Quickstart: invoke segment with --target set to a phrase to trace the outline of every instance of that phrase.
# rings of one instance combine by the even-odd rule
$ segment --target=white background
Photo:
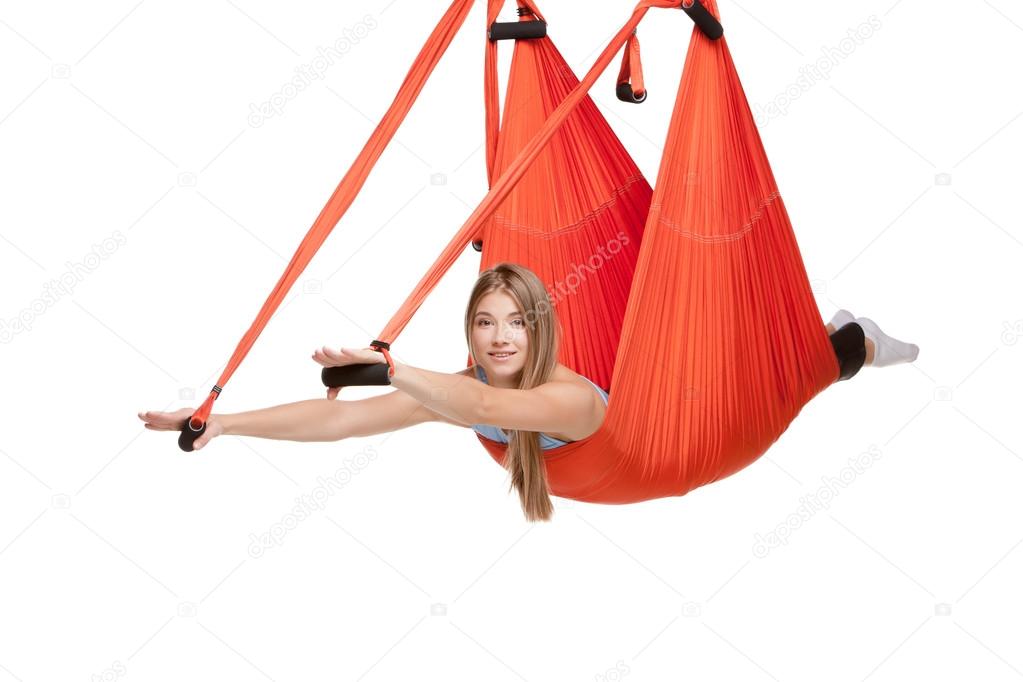
[[[528,526],[504,477],[470,431],[436,423],[360,440],[311,445],[224,436],[198,455],[179,452],[173,435],[144,431],[135,412],[199,405],[312,221],[385,110],[443,5],[409,0],[279,3],[250,0],[2,3],[0,16],[0,336],[0,680],[382,680],[409,679],[566,680],[767,679],[784,680],[1018,679],[1022,676],[1023,436],[1018,426],[1023,343],[1021,180],[1023,9],[1008,0],[966,3],[880,0],[831,4],[721,2],[722,23],[752,107],[786,99],[785,113],[759,122],[825,320],[841,306],[922,347],[916,365],[865,370],[813,400],[774,447],[748,470],[685,496],[622,507],[558,501],[553,523]],[[485,192],[482,101],[483,7],[479,2],[361,194],[279,310],[217,403],[219,413],[323,396],[311,351],[322,344],[363,346],[373,339]],[[692,23],[680,12],[653,9],[640,29],[650,99],[640,107],[613,98],[616,61],[593,90],[594,99],[653,183]],[[394,346],[403,361],[444,372],[465,367],[461,317],[480,257],[468,248]],[[629,14],[631,5],[561,0],[543,5],[553,38],[579,75]],[[323,75],[258,126],[250,125],[250,107],[270,99],[324,47],[369,22],[373,24]],[[281,527],[297,502],[340,470],[345,484],[256,558],[250,538]],[[807,68],[873,16],[880,27],[836,61],[829,78],[785,94]],[[758,540],[789,524],[786,544],[757,553]],[[799,518],[801,504],[830,490],[827,506]],[[47,304],[47,284],[63,278],[74,286]],[[870,466],[853,472],[848,462],[870,451]],[[11,331],[20,315],[31,329]]]

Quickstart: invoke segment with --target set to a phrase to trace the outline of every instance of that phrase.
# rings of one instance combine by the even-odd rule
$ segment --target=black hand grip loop
[[[494,22],[488,31],[488,40],[493,41],[515,39],[537,39],[546,37],[546,33],[547,25],[545,21],[535,20],[531,21],[505,22]]]
[[[385,363],[371,363],[367,364],[358,364],[335,367],[326,367],[321,370],[321,382],[327,387],[338,388],[349,386],[367,386],[390,385],[389,366]]]
[[[698,28],[711,40],[716,40],[723,35],[723,27],[718,21],[702,4],[699,0],[683,0],[681,7],[686,14],[692,19]]]
[[[617,98],[623,102],[634,103],[643,103],[647,97],[647,93],[645,89],[642,93],[638,95],[634,92],[630,83],[625,82],[617,84],[616,92]]]
[[[190,416],[183,425],[178,440],[178,444],[181,450],[188,452],[194,451],[194,442],[205,433],[207,424],[204,422],[199,430],[194,430],[191,425],[192,419]]]

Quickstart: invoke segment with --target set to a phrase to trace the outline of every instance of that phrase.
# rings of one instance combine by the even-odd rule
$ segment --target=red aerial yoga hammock
[[[590,502],[625,503],[681,494],[739,471],[759,457],[781,435],[806,402],[839,378],[839,365],[813,297],[795,238],[725,40],[711,40],[717,2],[684,0],[684,9],[700,26],[693,30],[654,193],[586,94],[617,52],[630,42],[619,80],[618,97],[638,101],[645,96],[633,32],[649,8],[679,8],[679,1],[642,0],[579,84],[547,37],[516,41],[502,125],[497,124],[496,45],[486,47],[487,167],[492,187],[372,345],[385,352],[469,242],[482,239],[481,271],[501,261],[514,261],[538,273],[554,300],[564,333],[558,360],[611,392],[604,422],[592,436],[545,452],[548,482],[553,495]],[[455,0],[416,60],[391,107],[317,219],[210,394],[183,429],[179,442],[185,450],[203,430],[215,399],[308,261],[346,210],[468,12],[472,0]],[[543,20],[530,0],[519,0],[521,23]],[[492,457],[501,462],[507,446],[478,436]],[[495,21],[503,0],[489,1],[488,27]]]

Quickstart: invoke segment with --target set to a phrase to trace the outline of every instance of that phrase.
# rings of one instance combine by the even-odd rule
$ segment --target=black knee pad
[[[861,326],[855,322],[849,322],[834,332],[829,337],[840,366],[840,375],[838,380],[846,380],[853,377],[865,363],[866,355],[865,335]]]

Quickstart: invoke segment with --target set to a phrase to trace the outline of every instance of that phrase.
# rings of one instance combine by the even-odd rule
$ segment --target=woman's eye
[[[521,319],[515,319],[512,323],[518,326],[522,326],[523,322],[523,320]]]

